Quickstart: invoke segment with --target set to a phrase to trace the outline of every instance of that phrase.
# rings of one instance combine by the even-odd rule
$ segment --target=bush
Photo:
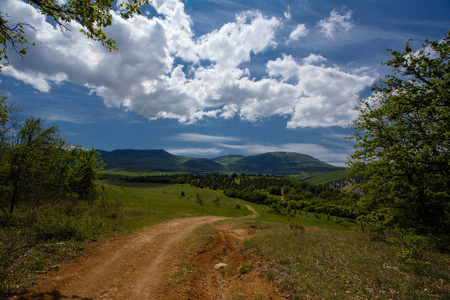
[[[205,203],[202,196],[198,193],[196,193],[196,201],[200,206],[204,206],[205,204]]]

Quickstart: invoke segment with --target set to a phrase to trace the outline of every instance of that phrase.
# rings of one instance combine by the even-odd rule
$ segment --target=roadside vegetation
[[[261,275],[269,279],[282,291],[293,299],[447,299],[450,291],[450,276],[449,272],[450,264],[448,255],[421,247],[413,249],[406,248],[394,241],[383,242],[370,240],[367,235],[357,231],[327,230],[308,227],[287,228],[278,225],[267,230],[261,231],[244,242],[244,249],[261,256],[265,263],[258,270]]]

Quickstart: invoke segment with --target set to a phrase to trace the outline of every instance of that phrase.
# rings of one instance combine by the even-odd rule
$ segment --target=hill
[[[211,160],[207,159],[191,158],[173,155],[164,150],[137,150],[128,149],[124,150],[115,150],[110,152],[99,150],[102,159],[106,164],[105,171],[112,170],[139,173],[166,172],[197,173],[225,172],[225,171],[222,165]]]
[[[332,166],[310,156],[302,154],[289,152],[271,152],[250,156],[244,156],[238,157],[232,156],[228,159],[221,159],[220,163],[228,169],[234,172],[239,173],[271,174],[278,175],[295,175],[317,173],[326,173],[340,170],[344,168]]]
[[[181,156],[171,154],[164,150],[136,150],[129,149],[125,150],[104,151],[100,150],[101,157],[106,164],[105,173],[118,172],[147,173],[153,173],[157,172],[164,173],[174,173],[174,172],[195,174],[210,173],[235,173],[258,174],[267,174],[287,176],[292,176],[303,179],[308,179],[330,173],[342,174],[343,168],[330,165],[310,156],[298,153],[284,152],[273,152],[249,156],[235,155],[223,156],[211,159],[201,158],[192,158]],[[332,176],[330,180],[339,179]]]

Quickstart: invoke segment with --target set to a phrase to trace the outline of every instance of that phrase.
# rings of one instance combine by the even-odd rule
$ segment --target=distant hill
[[[289,152],[272,152],[251,156],[231,157],[228,159],[221,159],[220,163],[228,169],[234,172],[239,173],[273,174],[276,175],[298,175],[304,173],[325,173],[343,169],[343,168],[332,166],[310,156],[302,154]]]
[[[221,172],[225,171],[224,167],[220,164],[208,159],[191,158],[173,155],[164,150],[136,150],[128,149],[126,150],[115,150],[110,152],[99,150],[102,159],[106,164],[105,170],[110,170],[131,172],[140,173],[165,172],[201,173]]]
[[[102,160],[106,163],[105,174],[122,172],[142,174],[157,173],[189,173],[193,174],[214,173],[227,173],[266,174],[290,176],[306,180],[326,176],[330,180],[341,179],[344,173],[345,168],[330,165],[310,156],[302,154],[289,152],[273,152],[249,156],[235,155],[223,156],[211,159],[199,158],[192,158],[181,156],[171,154],[164,150],[137,150],[128,149],[124,150],[105,151],[99,150]]]

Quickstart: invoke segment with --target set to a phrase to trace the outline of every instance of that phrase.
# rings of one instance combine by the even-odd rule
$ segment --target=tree
[[[69,146],[59,135],[59,129],[55,126],[45,127],[41,119],[30,118],[20,121],[13,115],[14,109],[6,105],[3,98],[0,103],[0,210],[7,216],[12,216],[17,205],[22,204],[32,207],[36,207],[44,203],[52,203],[69,199],[81,199],[91,202],[96,195],[95,182],[104,164],[98,159],[99,154],[94,150],[86,150],[79,146]]]
[[[124,1],[102,0],[70,0],[66,1],[50,0],[22,0],[38,10],[49,19],[59,26],[64,35],[68,35],[69,28],[64,24],[73,21],[77,22],[84,28],[80,31],[89,38],[99,42],[111,51],[119,49],[115,40],[108,38],[103,29],[112,25],[114,14],[126,19],[130,18],[134,14],[141,14],[141,6],[145,4],[149,4],[150,0],[128,0]],[[21,56],[26,54],[28,49],[28,45],[35,45],[34,43],[30,43],[26,37],[25,32],[25,27],[34,28],[25,22],[11,22],[8,20],[9,16],[0,11],[0,71],[2,64],[8,64],[7,47],[11,46],[13,50]]]
[[[448,235],[450,215],[450,69],[449,61],[450,55],[450,31],[442,41],[426,40],[419,51],[414,52],[408,42],[403,52],[387,50],[394,57],[385,64],[393,69],[393,73],[372,87],[373,93],[371,97],[361,100],[356,110],[360,113],[352,127],[358,131],[352,138],[355,142],[355,151],[349,158],[349,176],[361,176],[362,180],[355,188],[364,192],[360,202],[366,211],[371,211],[370,218],[378,220],[385,225],[413,229],[418,233],[430,233],[440,235]]]

